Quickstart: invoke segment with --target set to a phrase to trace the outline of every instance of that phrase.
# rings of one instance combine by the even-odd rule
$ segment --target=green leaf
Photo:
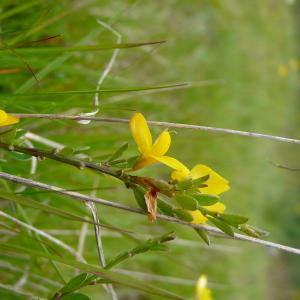
[[[199,187],[209,179],[210,175],[206,175],[204,176],[203,176],[194,180],[192,180],[192,183],[194,187]]]
[[[42,47],[24,48],[20,47],[14,49],[21,53],[26,53],[35,54],[33,53],[42,54],[54,53],[75,52],[97,51],[98,51],[127,48],[132,48],[144,46],[148,45],[159,44],[164,43],[164,41],[153,41],[155,42],[135,43],[127,43],[109,44],[80,46],[62,47],[54,47],[56,46],[49,47]],[[7,49],[4,47],[0,47],[0,51],[3,51]]]
[[[221,230],[228,235],[232,237],[234,237],[234,232],[232,228],[230,226],[219,219],[213,217],[208,215],[205,216],[217,227]]]
[[[16,133],[15,139],[18,139],[25,135],[27,131],[21,128],[17,128]]]
[[[139,186],[135,186],[133,189],[132,187],[136,201],[140,208],[142,208],[146,213],[147,211],[147,207],[144,196],[145,195],[145,191],[140,187]]]
[[[219,201],[219,197],[215,195],[204,194],[200,193],[195,193],[191,196],[197,201],[200,206],[209,206],[214,204],[218,202]]]
[[[160,211],[165,215],[173,217],[174,216],[173,207],[164,201],[160,199],[157,199],[157,205]]]
[[[81,271],[96,274],[98,277],[103,278],[115,283],[131,288],[148,293],[170,299],[181,300],[185,299],[181,297],[162,289],[144,282],[131,276],[121,274],[106,270],[97,266],[68,259],[70,258],[56,256],[49,254],[43,253],[39,251],[25,247],[22,247],[18,245],[0,242],[0,249],[7,252],[19,253],[23,254],[27,254],[31,255],[35,257],[42,257],[50,259],[72,267],[81,270]]]
[[[73,294],[69,294],[64,296],[58,299],[65,300],[90,300],[92,299],[88,296],[81,293],[71,293]]]
[[[175,186],[176,186],[176,190],[180,191],[184,190],[188,190],[189,189],[193,186],[193,182],[191,178],[189,178],[189,179],[177,182]]]
[[[58,154],[62,156],[68,156],[72,155],[75,151],[72,147],[65,146],[67,147],[65,147],[61,149],[56,149],[54,150],[55,154]]]
[[[187,179],[182,181],[177,182],[175,186],[176,186],[176,189],[180,191],[185,190],[189,190],[193,189],[196,190],[201,187],[206,187],[207,185],[203,184],[208,180],[209,176],[210,175],[205,175],[205,176],[198,178],[194,180],[193,180],[190,178]]]
[[[128,157],[127,162],[125,166],[127,168],[132,168],[135,164],[139,158],[139,156],[134,156],[129,158]]]
[[[178,218],[184,221],[188,222],[192,222],[193,220],[193,219],[192,215],[188,212],[182,209],[173,209],[173,211]]]
[[[59,292],[63,294],[69,293],[74,291],[80,288],[85,282],[87,278],[88,280],[89,274],[87,273],[82,273],[77,276],[73,277],[64,287],[63,286]]]
[[[0,189],[0,200],[3,199],[17,203],[21,205],[27,206],[32,208],[41,210],[46,212],[52,214],[68,219],[74,221],[84,222],[92,224],[95,224],[92,220],[78,216],[47,204],[36,201],[20,196],[13,194],[7,192],[2,189]],[[113,226],[108,226],[104,224],[100,225],[104,227],[118,232],[123,232],[123,230]]]
[[[224,220],[225,222],[230,224],[233,225],[237,225],[246,223],[248,220],[248,218],[243,216],[236,215],[230,214],[225,214],[223,212],[220,216],[220,219]]]
[[[124,144],[115,151],[106,161],[106,162],[110,163],[108,162],[112,162],[114,161],[123,155],[123,153],[127,150],[128,146],[128,143],[126,143]]]
[[[165,245],[161,244],[156,244],[158,245],[154,245],[151,247],[151,251],[156,251],[165,252],[169,250],[169,247]]]
[[[210,246],[210,240],[208,235],[205,230],[200,229],[198,228],[194,228],[197,233],[205,243],[209,246]]]
[[[147,181],[151,183],[154,187],[160,191],[164,192],[166,195],[167,193],[170,198],[172,196],[172,192],[173,186],[168,183],[167,181],[163,180],[159,180],[154,178],[148,177],[146,177]]]
[[[182,194],[177,194],[175,197],[176,202],[183,208],[189,210],[197,210],[198,206],[198,204],[196,200],[192,197],[188,195]]]
[[[249,225],[247,226],[249,226],[258,234],[261,236],[268,236],[270,233],[269,232],[259,228]]]
[[[0,135],[0,141],[3,142],[7,143],[8,144],[13,144],[16,137],[17,128],[16,130],[16,128],[12,128],[12,129],[4,131],[1,130]]]
[[[262,236],[267,236],[269,233],[265,231],[254,227],[247,224],[242,224],[237,226],[237,228],[242,232],[248,235],[253,237],[258,238]]]
[[[22,97],[35,97],[46,96],[69,95],[85,95],[99,93],[125,93],[139,91],[156,90],[160,90],[167,89],[175,87],[187,86],[189,84],[185,83],[178,83],[176,84],[163,85],[155,86],[133,87],[129,88],[104,89],[94,90],[86,90],[64,91],[49,92],[39,93],[0,93],[0,98],[6,98],[13,97],[11,98]],[[39,102],[43,101],[43,99],[39,99]],[[44,101],[49,102],[49,99]],[[57,101],[54,99],[50,101]]]
[[[13,194],[7,192],[2,189],[0,189],[0,198],[33,208],[42,210],[43,211],[63,217],[71,220],[85,222],[93,222],[88,220],[84,218],[70,213],[57,208],[49,205],[20,196]]]
[[[105,269],[110,269],[117,264],[121,262],[138,254],[147,252],[148,251],[164,251],[168,250],[168,248],[165,244],[164,246],[163,243],[173,240],[174,238],[173,232],[169,232],[171,233],[163,234],[163,235],[156,238],[148,239],[145,243],[141,244],[130,250],[127,250],[119,254],[106,265]]]

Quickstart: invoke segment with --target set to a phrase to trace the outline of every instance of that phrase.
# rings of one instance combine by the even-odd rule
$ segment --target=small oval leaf
[[[191,180],[189,177],[189,179],[177,182],[176,185],[176,189],[180,191],[183,190],[187,190],[191,188],[192,188],[193,184],[192,178]]]
[[[157,205],[160,211],[164,214],[168,216],[172,216],[172,217],[174,216],[173,207],[160,199],[157,199]]]
[[[197,233],[205,243],[209,246],[210,246],[210,240],[208,235],[205,230],[200,229],[198,228],[194,228]]]
[[[110,162],[114,161],[122,156],[125,151],[126,151],[128,147],[128,143],[123,144],[121,147],[119,147],[114,153],[113,152],[110,156],[106,161],[106,162]]]
[[[176,202],[183,208],[189,210],[197,210],[198,206],[197,201],[192,197],[188,195],[182,194],[177,194],[175,197]]]
[[[232,228],[230,226],[219,219],[213,217],[208,215],[205,216],[217,227],[221,230],[228,235],[232,237],[234,237],[234,232]]]
[[[67,147],[63,147],[62,149],[55,149],[54,152],[56,154],[58,154],[62,156],[69,156],[73,154],[75,152],[73,148],[71,147],[65,146]]]
[[[63,300],[90,300],[92,299],[88,296],[84,294],[80,293],[71,293],[73,294],[69,294],[64,296],[59,299]]]
[[[144,198],[145,191],[141,188],[138,186],[137,186],[133,188],[133,190],[136,201],[140,208],[142,208],[146,213],[147,211],[147,206],[145,200],[145,196]]]
[[[78,289],[78,288],[84,284],[87,279],[89,275],[88,273],[82,273],[77,276],[74,277],[68,282],[66,284],[60,291],[60,293],[64,294],[69,293],[73,291]]]
[[[210,175],[207,175],[203,176],[192,181],[192,183],[194,187],[198,187],[202,185],[204,183],[209,179]]]
[[[237,225],[246,223],[248,220],[248,218],[243,216],[236,215],[230,214],[221,214],[220,219],[221,219],[227,223],[231,224],[232,225]]]
[[[184,221],[188,222],[192,222],[193,220],[193,219],[192,215],[188,212],[182,209],[173,209],[173,211],[178,218]]]
[[[200,193],[195,193],[191,195],[197,201],[199,205],[204,206],[209,206],[214,204],[218,202],[219,201],[219,197],[215,195],[204,194]]]

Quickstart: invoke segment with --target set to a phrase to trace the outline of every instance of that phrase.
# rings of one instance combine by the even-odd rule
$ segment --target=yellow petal
[[[6,126],[18,123],[19,122],[19,118],[18,117],[10,116],[12,115],[7,115],[7,117],[5,121],[0,122],[0,126]],[[1,115],[0,117],[1,119]]]
[[[197,283],[197,288],[196,295],[197,295],[196,299],[199,300],[212,300],[211,290],[208,288],[207,287],[207,278],[205,275],[201,275],[198,280]]]
[[[203,188],[199,188],[199,190],[201,193],[213,195],[219,195],[229,190],[230,188],[231,187],[227,184],[221,183],[220,184],[210,183],[208,181],[204,184],[208,184],[208,186]]]
[[[206,175],[210,175],[209,179],[204,183],[208,185],[208,187],[198,189],[203,193],[205,193],[214,195],[218,195],[230,189],[229,184],[229,182],[210,168],[209,167],[204,165],[199,164],[192,168],[191,173],[192,178],[195,179],[199,178]]]
[[[1,123],[5,122],[8,116],[6,112],[2,110],[0,110],[0,123]]]
[[[157,162],[154,158],[150,157],[141,157],[135,164],[132,168],[134,170],[138,170],[155,163],[157,163]]]
[[[223,203],[219,202],[216,203],[210,206],[202,206],[205,208],[210,211],[218,213],[224,213],[224,212],[226,208],[226,207]]]
[[[130,118],[130,123],[129,123],[132,135],[135,141],[138,146],[140,152],[143,153],[149,152],[152,146],[152,138],[151,133],[147,124],[147,122],[143,115],[140,113],[135,113],[131,119]]]
[[[213,300],[211,290],[208,288],[206,287],[202,289],[197,291],[197,300]]]
[[[192,215],[193,219],[192,223],[195,224],[202,224],[206,222],[207,222],[208,219],[198,210],[193,210],[195,211],[190,211],[188,212]]]
[[[154,159],[176,170],[188,175],[189,173],[189,169],[185,166],[179,161],[176,159],[172,157],[166,156],[157,156],[151,155]]]
[[[210,179],[210,181],[227,183],[228,184],[229,182],[210,168],[208,166],[200,164],[199,164],[192,168],[191,172],[191,176],[195,179],[199,178],[208,174],[210,175],[209,181]]]
[[[156,140],[151,150],[151,154],[157,156],[163,156],[168,150],[170,146],[171,142],[171,137],[168,131],[169,130],[164,130],[159,136]]]
[[[177,182],[187,179],[189,177],[188,174],[185,173],[180,171],[173,171],[171,174],[171,178],[174,180],[179,181]]]

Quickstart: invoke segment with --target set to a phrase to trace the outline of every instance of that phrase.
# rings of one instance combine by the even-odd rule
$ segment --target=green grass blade
[[[40,0],[33,0],[35,1],[30,1],[23,4],[24,5],[19,5],[14,8],[10,9],[3,13],[1,13],[0,17],[0,21],[1,21],[5,19],[13,16],[23,11],[28,9],[37,4],[40,3]]]
[[[18,245],[0,242],[0,246],[1,252],[28,254],[37,257],[51,259],[55,261],[71,267],[79,269],[83,272],[91,273],[110,281],[116,284],[118,284],[141,291],[151,294],[163,297],[167,299],[184,300],[184,298],[176,295],[167,291],[146,283],[135,278],[134,277],[117,273],[103,269],[97,266],[72,260],[65,258],[55,256],[50,254],[42,253],[39,251],[25,247],[22,247]]]
[[[165,42],[166,41],[152,41],[154,42],[132,43],[109,44],[97,45],[78,46],[68,47],[30,47],[26,48],[21,47],[17,47],[13,48],[16,49],[20,52],[25,54],[47,54],[56,53],[77,52],[100,51],[119,49],[134,48],[143,46],[161,44]],[[6,47],[1,47],[0,51],[8,50],[7,49]]]
[[[92,220],[81,217],[76,215],[46,204],[36,201],[20,196],[13,194],[12,194],[1,189],[0,190],[0,199],[4,199],[22,205],[30,207],[36,209],[65,218],[74,221],[84,222],[92,224],[95,224]],[[101,226],[119,232],[124,232],[128,233],[126,231],[109,225],[101,224]]]
[[[1,98],[16,97],[35,97],[46,96],[67,95],[82,95],[86,94],[105,93],[120,93],[133,92],[149,90],[154,90],[165,89],[188,85],[188,83],[176,83],[174,84],[170,84],[154,86],[134,87],[129,88],[109,89],[92,90],[74,91],[55,92],[33,93],[25,93],[9,94],[1,93],[0,96]],[[42,99],[38,100],[42,102]],[[58,99],[59,102],[62,99]]]
[[[144,253],[149,251],[166,250],[166,249],[163,244],[164,243],[174,239],[173,232],[171,232],[163,235],[154,239],[150,239],[134,248],[128,251],[129,250],[127,250],[123,252],[118,255],[108,263],[105,267],[105,269],[110,269],[117,264],[118,264],[129,258],[130,258],[138,254]]]

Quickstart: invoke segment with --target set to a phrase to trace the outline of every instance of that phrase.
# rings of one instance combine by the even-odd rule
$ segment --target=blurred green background
[[[60,38],[32,45],[35,47],[89,45],[115,42],[117,37],[97,23],[97,18],[109,24],[122,35],[122,42],[143,42],[165,40],[166,44],[121,50],[111,72],[103,84],[103,88],[126,88],[184,82],[191,82],[190,88],[133,93],[101,94],[100,116],[130,117],[133,109],[142,112],[148,119],[228,128],[300,138],[298,52],[300,3],[296,1],[270,0],[239,1],[235,0],[185,1],[29,1],[1,0],[0,24],[2,45],[32,41],[59,34]],[[171,242],[169,253],[149,253],[134,257],[117,268],[164,276],[145,280],[189,299],[194,299],[196,281],[200,274],[206,274],[215,299],[300,299],[300,259],[295,255],[283,253],[244,242],[213,238],[212,246],[208,248],[192,230],[159,221],[151,224],[143,217],[104,207],[99,207],[100,214],[107,222],[132,231],[142,238],[149,235],[158,235],[168,230],[175,230],[178,242]],[[172,135],[173,141],[170,153],[191,167],[198,163],[206,163],[230,181],[231,190],[222,196],[229,212],[245,215],[251,219],[248,223],[271,232],[268,240],[300,247],[299,146],[260,139],[188,130],[176,130]],[[21,68],[13,74],[0,74],[0,89],[3,94],[95,90],[99,75],[112,55],[112,51],[93,51],[70,53],[23,52],[19,58],[13,51],[2,51],[0,57],[1,69]],[[127,140],[131,143],[127,155],[135,155],[137,150],[127,127],[123,124],[91,123],[85,126],[72,121],[22,120],[18,127],[77,149],[88,147],[83,153],[97,161]],[[65,188],[92,188],[96,181],[99,187],[97,197],[136,206],[134,198],[120,183],[107,177],[100,177],[88,171],[82,171],[47,160],[39,162],[36,174],[29,175],[30,160],[19,155],[13,155],[2,151],[0,169],[8,172]],[[93,94],[87,95],[55,95],[0,98],[1,108],[9,112],[30,113],[76,113],[92,111]],[[57,276],[47,262],[1,253],[0,283],[13,286],[21,277],[20,272],[11,270],[11,266],[57,281]],[[81,224],[25,208],[33,224],[38,228],[46,230],[76,248]],[[27,196],[82,215],[85,206],[52,194],[38,194],[27,188]],[[120,252],[134,246],[133,241],[104,230],[104,248],[108,260]],[[57,289],[30,276],[23,289],[46,298]],[[89,263],[97,264],[97,253],[91,226],[87,237],[83,255]],[[120,299],[163,299],[120,287],[116,287]],[[152,166],[143,173],[164,178],[169,177],[169,170],[162,166]],[[94,299],[110,299],[99,285],[83,290]],[[10,242],[31,243],[26,234],[4,234],[3,239]],[[1,207],[7,212],[18,217],[17,213],[9,203],[1,201]],[[23,64],[28,63],[40,81],[39,86]],[[0,299],[20,299],[3,290],[0,294]],[[2,187],[15,191],[17,186],[0,181]],[[75,271],[60,265],[70,279]],[[276,163],[299,171],[293,171],[276,167]],[[184,279],[174,283],[168,281],[168,277]],[[157,136],[161,129],[152,127],[152,133]]]

